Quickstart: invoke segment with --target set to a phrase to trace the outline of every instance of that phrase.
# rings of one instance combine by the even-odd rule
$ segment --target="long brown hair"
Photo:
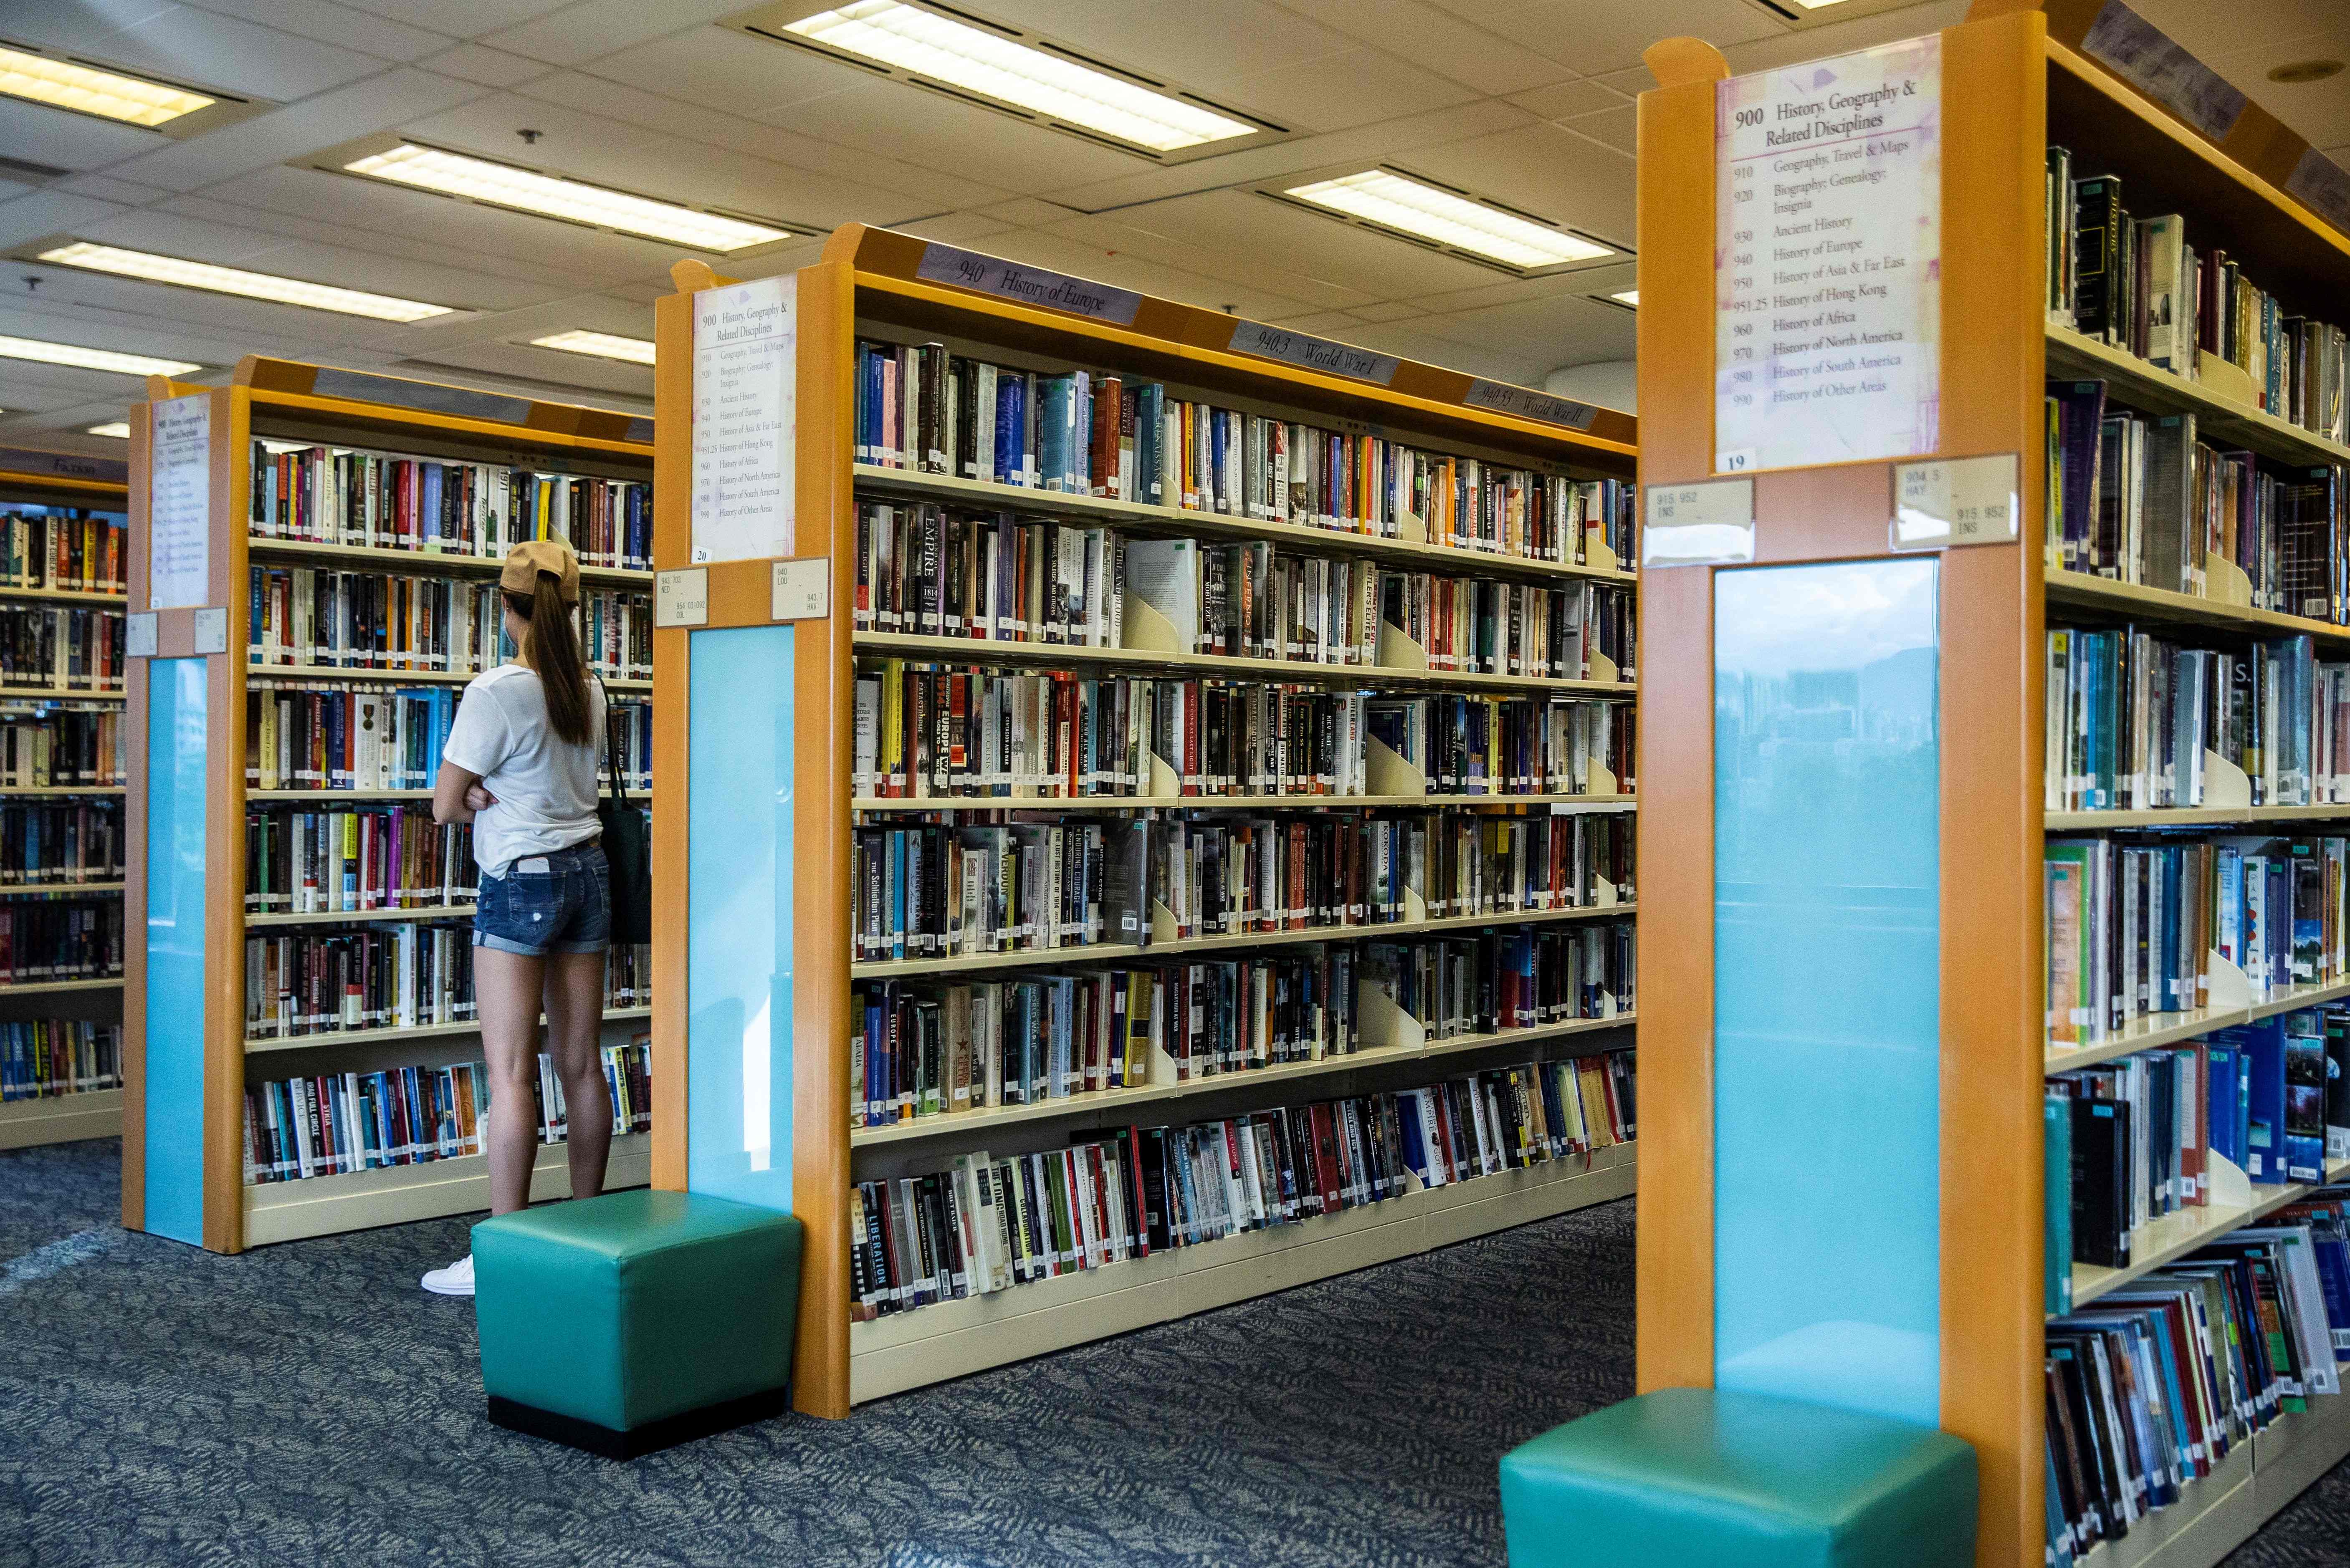
[[[504,593],[505,603],[526,625],[523,659],[541,678],[551,728],[558,738],[571,744],[588,744],[592,733],[584,657],[569,610],[561,598],[560,579],[553,573],[540,570],[532,597]]]

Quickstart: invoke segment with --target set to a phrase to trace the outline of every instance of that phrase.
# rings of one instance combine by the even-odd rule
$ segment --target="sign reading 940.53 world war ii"
[[[1733,473],[1809,464],[1905,457],[1932,452],[1938,434],[1940,202],[1939,39],[1930,36],[1862,52],[1731,78],[1718,84],[1716,142],[1716,472]]]

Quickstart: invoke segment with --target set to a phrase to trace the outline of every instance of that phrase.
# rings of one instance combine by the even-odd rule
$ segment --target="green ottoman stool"
[[[623,1459],[785,1411],[794,1340],[804,1228],[796,1217],[725,1199],[669,1191],[637,1190],[531,1209],[485,1220],[473,1229],[480,1349],[490,1419],[502,1427]]]
[[[1511,1568],[1579,1568],[1619,1563],[1679,1568],[1973,1568],[1978,1469],[1972,1447],[1945,1433],[1879,1417],[1747,1393],[1682,1387],[1652,1392],[1555,1428],[1503,1456],[1499,1474]]]

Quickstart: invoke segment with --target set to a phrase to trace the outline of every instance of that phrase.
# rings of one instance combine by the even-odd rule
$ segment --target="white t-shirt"
[[[501,877],[517,858],[550,853],[594,838],[598,833],[598,777],[605,730],[605,708],[600,684],[588,681],[591,740],[582,746],[564,742],[552,732],[541,678],[525,666],[508,663],[478,677],[466,687],[444,749],[444,759],[479,776],[497,802],[474,818],[474,856],[483,873]]]

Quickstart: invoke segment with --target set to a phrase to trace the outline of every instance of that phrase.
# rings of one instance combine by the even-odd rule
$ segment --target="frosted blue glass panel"
[[[145,896],[145,931],[127,935],[145,942],[144,1068],[145,1223],[149,1231],[196,1245],[203,1241],[205,954],[206,768],[208,702],[205,658],[147,660],[148,700]]]
[[[1716,1384],[1939,1425],[1939,794],[1938,560],[1928,558],[1718,571],[1715,576],[1716,745],[1714,1145]]]
[[[689,757],[689,1189],[779,1210],[791,1208],[793,1127],[792,982],[794,628],[775,626],[692,632]]]

